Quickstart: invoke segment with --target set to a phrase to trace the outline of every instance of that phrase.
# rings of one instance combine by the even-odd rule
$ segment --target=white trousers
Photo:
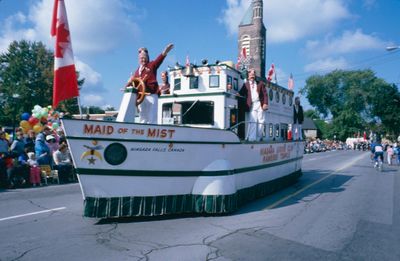
[[[143,102],[138,106],[139,108],[139,119],[140,123],[158,124],[157,123],[158,102],[158,94],[149,94],[151,95],[146,95],[146,96]]]
[[[293,140],[302,140],[302,125],[300,124],[293,124],[292,128],[292,132]]]
[[[247,133],[246,139],[250,141],[255,141],[259,140],[263,137],[264,129],[264,123],[265,119],[264,115],[264,111],[262,110],[260,102],[254,102],[250,110],[251,111],[247,113],[247,120],[248,124]]]

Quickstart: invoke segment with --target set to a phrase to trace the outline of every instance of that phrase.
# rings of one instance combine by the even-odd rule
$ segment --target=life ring
[[[130,85],[134,87],[137,91],[136,105],[137,105],[141,104],[144,100],[145,97],[148,93],[145,92],[145,85],[144,81],[140,78],[139,77],[135,77],[130,80]]]

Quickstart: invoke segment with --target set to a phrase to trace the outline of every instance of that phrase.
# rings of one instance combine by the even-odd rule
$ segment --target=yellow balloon
[[[29,129],[30,127],[30,125],[28,121],[24,120],[23,120],[20,122],[20,126],[25,129]]]
[[[42,126],[41,124],[37,124],[33,127],[33,131],[36,133],[37,133],[41,132],[43,127]]]

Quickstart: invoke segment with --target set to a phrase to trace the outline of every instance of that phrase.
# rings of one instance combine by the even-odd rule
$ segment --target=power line
[[[396,57],[393,57],[393,54],[400,52],[400,48],[399,50],[392,51],[384,54],[371,57],[358,61],[354,63],[350,66],[345,68],[346,69],[353,69],[360,68],[364,65],[369,65],[368,67],[376,66],[387,63],[397,61],[400,59]],[[327,73],[332,71],[332,69],[327,67],[323,68],[323,67],[318,70],[313,71],[309,72],[299,73],[293,73],[293,77],[297,80],[303,80],[314,74]]]

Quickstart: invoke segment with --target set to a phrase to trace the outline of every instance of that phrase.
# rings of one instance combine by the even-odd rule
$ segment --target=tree
[[[52,104],[54,65],[53,52],[47,49],[43,43],[39,42],[31,42],[24,40],[12,42],[5,53],[0,54],[0,103],[2,107],[0,118],[0,124],[7,125],[11,125],[14,117],[18,117],[23,112],[31,112],[32,108],[37,104],[42,106],[46,106]],[[76,103],[75,98],[70,101],[67,101],[62,104],[66,110],[74,107]],[[78,84],[83,84],[84,80],[80,80]],[[19,96],[18,100],[12,97]]]
[[[46,49],[43,43],[30,42],[23,40],[19,42],[15,41],[10,44],[7,52],[0,55],[0,80],[1,92],[3,95],[3,114],[1,120],[6,124],[10,124],[10,120],[16,115],[20,115],[23,111],[30,112],[35,104],[47,105],[51,103],[52,92],[53,58],[53,53]],[[14,97],[19,96],[18,102]]]
[[[309,109],[304,112],[304,117],[309,118],[313,120],[320,119],[320,115],[319,114],[316,110],[312,109]]]
[[[302,88],[301,93],[305,94],[312,106],[325,117],[332,116],[332,125],[329,132],[342,140],[354,134],[376,126],[377,122],[381,124],[380,128],[391,134],[400,129],[399,116],[400,110],[399,105],[400,95],[396,86],[388,84],[384,80],[377,78],[371,70],[353,71],[345,71],[337,70],[323,76],[318,75],[312,76],[306,80],[306,86]]]

